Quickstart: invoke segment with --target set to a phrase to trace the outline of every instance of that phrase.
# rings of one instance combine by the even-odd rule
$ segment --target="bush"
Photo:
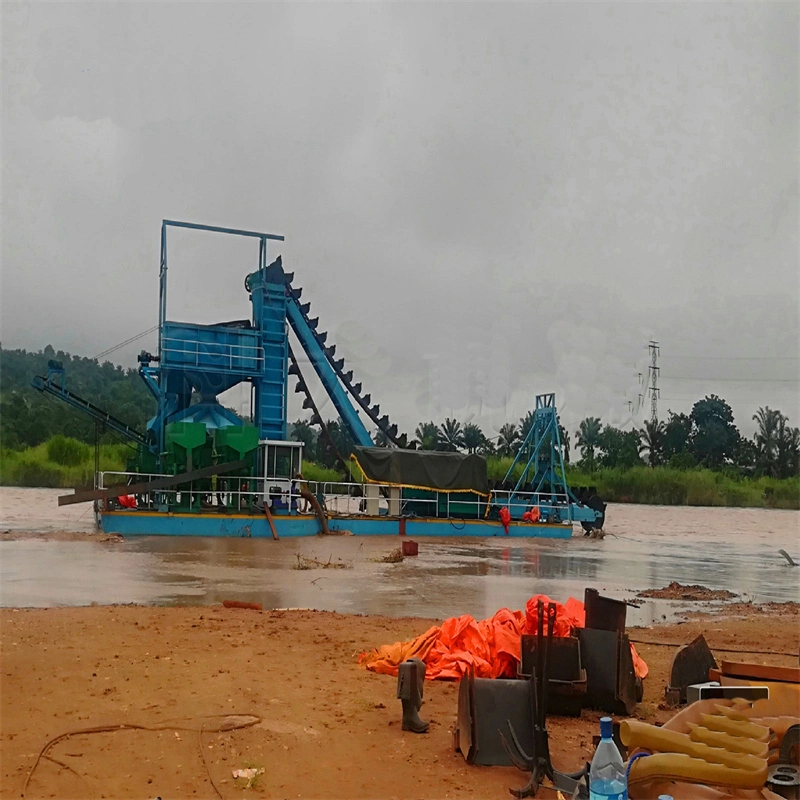
[[[313,462],[303,461],[302,468],[303,477],[307,481],[323,483],[328,483],[341,482],[344,476],[336,470],[323,467]]]
[[[58,488],[62,487],[61,472],[57,466],[31,459],[22,459],[18,462],[15,476],[17,485],[33,487]]]
[[[63,466],[77,466],[82,464],[89,460],[91,456],[91,448],[86,444],[77,440],[59,434],[52,437],[46,444],[47,460]]]

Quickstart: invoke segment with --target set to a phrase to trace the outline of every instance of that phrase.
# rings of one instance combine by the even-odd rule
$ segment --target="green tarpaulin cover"
[[[443,491],[470,491],[483,495],[489,495],[486,461],[482,456],[456,453],[405,450],[374,447],[370,448],[356,446],[354,450],[353,457],[369,482]]]

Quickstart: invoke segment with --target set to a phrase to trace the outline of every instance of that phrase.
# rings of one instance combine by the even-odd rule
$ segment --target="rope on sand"
[[[165,723],[151,726],[129,723],[122,723],[114,725],[105,725],[67,731],[49,740],[42,748],[27,775],[20,796],[24,798],[31,779],[40,762],[44,759],[52,761],[68,769],[86,781],[76,771],[67,765],[47,755],[48,751],[57,743],[73,736],[97,733],[106,733],[127,730],[141,730],[153,732],[168,730],[198,732],[198,738],[202,759],[207,771],[208,777],[217,795],[223,798],[211,775],[202,744],[202,736],[203,732],[216,733],[244,729],[258,724],[263,720],[260,716],[249,714],[243,715],[227,714],[225,715],[209,715],[200,719],[217,719],[221,721],[215,726],[209,726],[203,721],[199,728]]]

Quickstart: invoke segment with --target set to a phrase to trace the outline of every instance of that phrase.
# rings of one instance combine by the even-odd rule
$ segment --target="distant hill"
[[[66,388],[143,432],[149,419],[155,415],[156,403],[135,369],[125,369],[108,361],[101,364],[97,360],[71,355],[48,346],[37,353],[0,348],[0,447],[11,449],[36,446],[57,433],[92,443],[95,435],[94,421],[55,398],[42,394],[30,385],[35,375],[46,376],[49,359],[61,361],[65,369]],[[104,433],[103,441],[114,441],[113,435]]]

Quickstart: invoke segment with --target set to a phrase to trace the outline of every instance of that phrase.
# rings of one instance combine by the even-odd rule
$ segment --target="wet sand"
[[[216,797],[212,779],[224,799],[242,796],[231,771],[249,766],[266,769],[250,792],[269,797],[336,798],[480,798],[505,796],[509,786],[524,786],[526,776],[512,768],[469,767],[451,745],[457,714],[457,685],[452,682],[426,682],[422,716],[432,722],[429,734],[419,735],[400,731],[401,706],[395,695],[396,679],[368,672],[357,665],[357,654],[378,645],[415,636],[437,620],[350,616],[325,612],[257,612],[214,607],[162,608],[129,606],[35,610],[0,610],[1,644],[0,752],[2,756],[2,797],[19,797],[28,773],[45,742],[61,734],[91,727],[136,724],[159,730],[126,730],[70,736],[56,744],[36,769],[27,790],[26,798],[151,797]],[[633,638],[655,643],[637,645],[651,669],[636,716],[649,722],[663,722],[674,713],[660,706],[674,649],[702,630],[713,649],[782,651],[793,655],[748,655],[748,661],[795,666],[800,639],[798,606],[787,605],[759,610],[747,605],[738,610],[746,616],[735,619],[713,618],[630,632]],[[580,719],[550,717],[551,752],[556,769],[575,770],[590,756],[600,714],[585,710]],[[210,732],[227,715],[255,715],[259,724],[236,731]]]

